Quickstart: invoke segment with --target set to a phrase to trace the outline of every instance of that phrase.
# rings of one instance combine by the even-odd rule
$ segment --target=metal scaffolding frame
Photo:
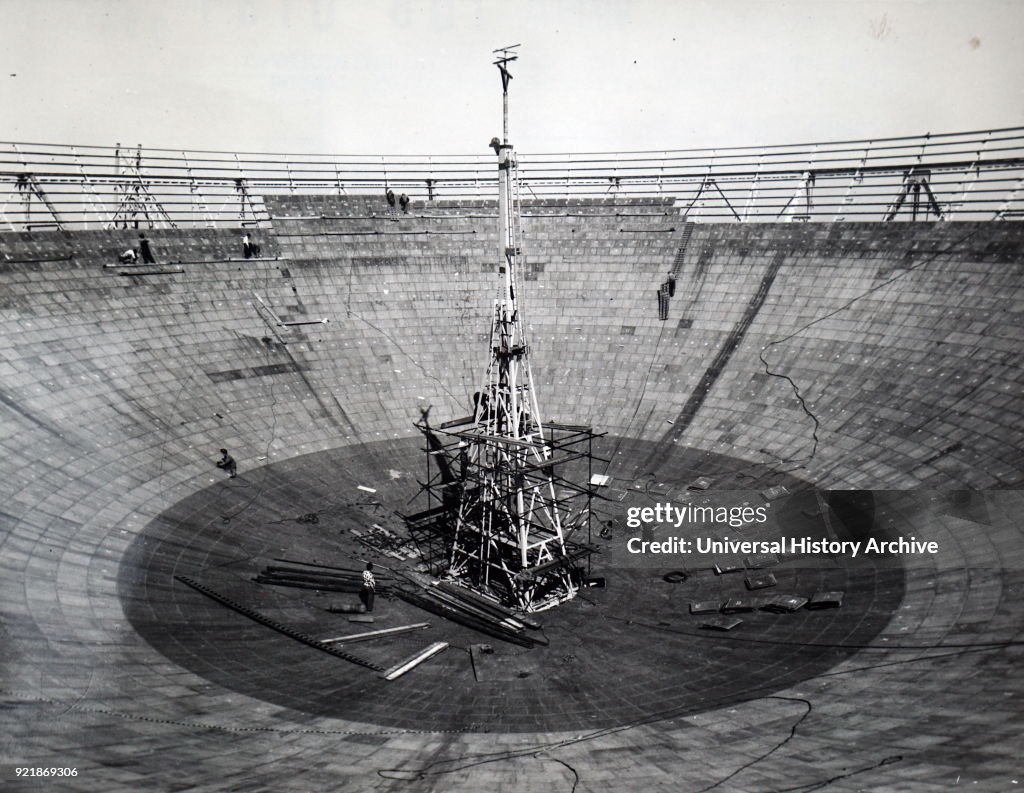
[[[592,502],[596,494],[591,482],[594,461],[607,462],[593,453],[593,440],[604,436],[587,426],[545,422],[543,434],[535,432],[531,441],[481,433],[475,414],[431,427],[425,417],[416,426],[427,439],[424,490],[427,495],[427,509],[406,517],[407,527],[433,573],[451,577],[464,586],[496,598],[507,605],[526,611],[540,611],[574,597],[584,576],[580,566],[586,561],[588,574],[593,545]]]
[[[114,156],[114,166],[118,176],[123,180],[114,183],[114,194],[121,196],[105,228],[140,229],[140,223],[145,222],[147,228],[152,229],[164,224],[170,228],[176,228],[177,224],[169,215],[158,198],[154,193],[149,182],[142,172],[142,149],[141,144],[137,147],[133,163],[130,157],[123,158],[119,143]]]
[[[23,207],[22,212],[25,219],[25,228],[29,230],[45,226],[51,226],[59,230],[64,230],[60,215],[48,196],[37,178],[31,173],[18,174],[15,184],[17,190],[21,197]],[[43,219],[35,219],[32,200],[34,196],[43,205],[45,214]]]

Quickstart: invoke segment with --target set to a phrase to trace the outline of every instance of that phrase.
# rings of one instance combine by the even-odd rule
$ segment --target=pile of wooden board
[[[844,595],[843,591],[820,591],[808,598],[793,594],[779,594],[768,596],[750,596],[730,599],[726,601],[719,600],[694,602],[690,603],[689,610],[691,615],[731,615],[759,610],[779,614],[791,614],[801,609],[816,610],[837,608],[841,607]],[[701,627],[716,630],[731,630],[743,622],[736,618],[725,619],[714,616],[709,616],[700,623]]]
[[[514,612],[493,599],[450,582],[428,580],[426,576],[408,575],[406,580],[417,586],[396,588],[395,593],[398,597],[429,612],[496,638],[526,647],[548,644],[548,640],[537,632],[542,626],[532,618]]]
[[[290,565],[286,566],[267,566],[253,580],[258,583],[312,590],[331,592],[358,593],[362,587],[362,570],[316,565],[304,565],[300,567]],[[389,586],[382,580],[382,576],[377,576],[376,594],[381,595],[388,594]]]
[[[548,640],[540,633],[541,625],[532,618],[512,611],[494,599],[451,582],[439,581],[417,572],[407,570],[394,572],[398,579],[375,573],[377,582],[376,591],[377,595],[393,595],[430,613],[496,638],[526,647],[548,644]],[[358,593],[362,587],[362,570],[286,560],[276,560],[287,564],[267,566],[253,579],[257,583],[327,592]],[[338,607],[339,612],[349,608]]]

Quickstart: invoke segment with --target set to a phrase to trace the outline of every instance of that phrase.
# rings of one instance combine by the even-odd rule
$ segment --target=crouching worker
[[[230,478],[235,478],[237,475],[237,466],[235,461],[227,451],[228,450],[222,448],[220,451],[222,458],[216,463],[217,467],[229,472]]]
[[[130,248],[121,253],[118,258],[120,264],[135,264],[138,260],[138,256],[134,248]]]
[[[366,612],[372,612],[374,603],[375,591],[375,578],[372,572],[373,568],[373,562],[368,562],[362,574],[362,586],[359,596]]]
[[[245,259],[254,258],[259,258],[261,254],[261,246],[253,240],[247,232],[242,238],[243,248],[243,254]]]

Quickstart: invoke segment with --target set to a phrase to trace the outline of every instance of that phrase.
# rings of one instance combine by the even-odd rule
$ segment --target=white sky
[[[501,128],[500,80],[490,52],[501,45],[521,43],[521,59],[513,68],[511,141],[523,152],[640,150],[851,139],[1024,125],[1024,3],[1017,0],[778,0],[152,0],[0,0],[0,136],[2,140],[201,149],[314,153],[487,153],[487,143]]]

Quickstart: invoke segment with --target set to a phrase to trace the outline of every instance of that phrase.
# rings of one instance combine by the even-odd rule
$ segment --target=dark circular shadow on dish
[[[395,599],[379,598],[373,626],[354,624],[327,608],[356,601],[355,595],[265,586],[251,579],[276,558],[357,567],[367,552],[350,531],[372,524],[400,528],[398,513],[413,512],[424,463],[419,438],[407,438],[307,454],[249,472],[242,460],[238,479],[220,481],[187,497],[150,522],[122,558],[118,586],[125,613],[138,634],[168,659],[218,686],[281,707],[282,724],[301,723],[306,716],[336,717],[397,729],[517,732],[604,728],[703,711],[780,690],[820,674],[869,643],[885,627],[904,594],[903,570],[839,563],[827,569],[776,569],[779,592],[845,591],[844,607],[832,610],[742,614],[743,626],[727,634],[704,631],[688,612],[689,602],[746,595],[742,575],[713,576],[709,571],[692,571],[685,581],[663,580],[669,569],[629,570],[603,566],[600,554],[593,560],[593,573],[606,578],[606,589],[586,589],[578,599],[538,615],[550,645],[528,650],[467,630]],[[631,498],[665,498],[699,475],[715,478],[715,487],[756,489],[783,484],[799,494],[806,484],[764,467],[681,447],[643,481],[618,479],[598,511],[614,520]],[[185,575],[288,626],[320,638],[427,621],[429,629],[345,648],[385,668],[436,640],[448,641],[450,648],[398,680],[386,683],[375,673],[302,644],[246,618],[175,580]],[[652,454],[654,443],[607,437],[595,452],[614,459],[608,472],[632,471]],[[475,672],[467,649],[474,643],[494,648]]]

